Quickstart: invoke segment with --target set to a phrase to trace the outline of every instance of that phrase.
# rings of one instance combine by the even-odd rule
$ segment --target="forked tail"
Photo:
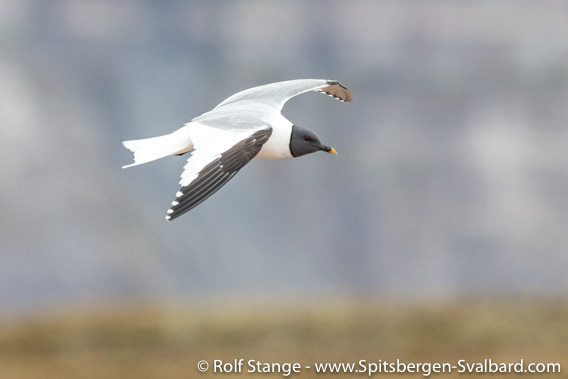
[[[124,141],[123,144],[126,148],[133,152],[134,156],[134,163],[121,167],[126,168],[146,163],[165,157],[185,153],[193,150],[193,144],[183,128],[173,133],[156,137],[136,140]]]

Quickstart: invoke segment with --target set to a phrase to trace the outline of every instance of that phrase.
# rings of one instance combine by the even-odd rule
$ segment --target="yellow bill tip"
[[[329,152],[331,154],[337,155],[338,154],[336,150],[333,148],[331,148]]]

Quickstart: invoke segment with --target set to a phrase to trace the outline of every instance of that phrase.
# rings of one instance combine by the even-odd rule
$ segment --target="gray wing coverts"
[[[261,149],[263,144],[267,141],[272,133],[272,129],[265,129],[256,132],[249,137],[241,141],[225,152],[217,159],[208,164],[188,186],[181,187],[180,192],[183,194],[176,199],[177,204],[171,207],[166,218],[170,221],[178,217],[187,212],[205,200],[217,191],[224,185],[245,165],[256,156]]]

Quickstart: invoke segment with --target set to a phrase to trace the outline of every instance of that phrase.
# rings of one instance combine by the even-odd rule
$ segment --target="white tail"
[[[122,168],[126,168],[142,164],[168,156],[185,153],[193,150],[193,144],[184,127],[172,133],[161,136],[151,138],[136,140],[124,141],[123,145],[128,149],[134,153],[134,163],[132,164],[123,166]]]

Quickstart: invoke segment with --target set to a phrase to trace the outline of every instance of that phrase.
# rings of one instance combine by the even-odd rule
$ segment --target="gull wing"
[[[261,129],[250,130],[238,133],[197,124],[196,130],[202,129],[192,137],[194,141],[196,149],[189,158],[182,174],[180,182],[181,188],[176,194],[176,198],[172,203],[172,207],[167,211],[166,220],[170,221],[189,211],[212,195],[230,180],[245,165],[256,156],[272,133],[272,128],[266,126]]]
[[[317,91],[326,94],[343,102],[349,102],[354,98],[349,90],[338,81],[334,80],[312,79],[300,79],[296,80],[284,81],[247,89],[231,96],[218,105],[213,111],[230,104],[241,101],[248,100],[258,101],[262,103],[271,103],[276,106],[281,110],[284,104],[293,97],[309,91]]]

